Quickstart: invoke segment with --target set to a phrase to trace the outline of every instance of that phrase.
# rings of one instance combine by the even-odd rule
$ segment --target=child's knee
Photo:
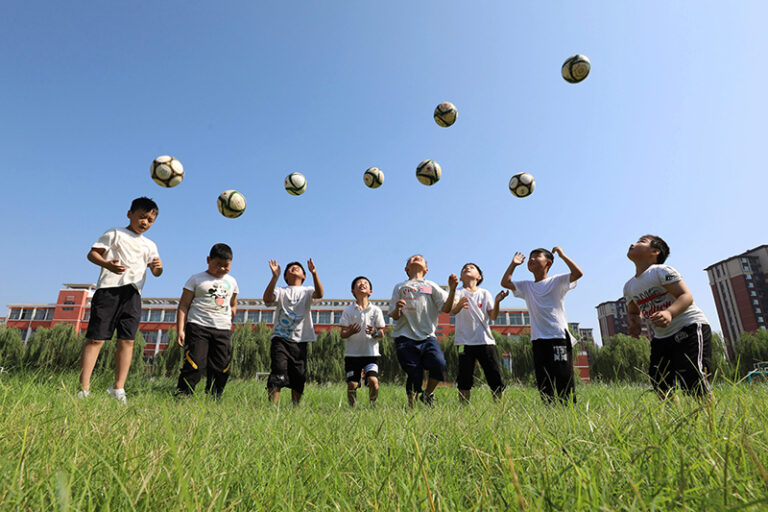
[[[378,389],[379,384],[378,379],[378,378],[374,376],[371,376],[367,378],[367,384],[369,388]]]
[[[88,339],[86,340],[86,344],[87,346],[96,347],[101,347],[106,342],[103,340],[97,340]]]
[[[118,341],[118,345],[121,347],[131,347],[135,344],[133,339],[121,339],[119,340]]]

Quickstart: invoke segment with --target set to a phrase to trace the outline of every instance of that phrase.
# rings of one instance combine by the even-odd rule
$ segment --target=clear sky
[[[205,269],[205,258],[212,243],[227,242],[236,252],[231,274],[238,279],[242,297],[261,297],[270,275],[267,261],[315,260],[327,297],[350,297],[350,281],[360,273],[371,277],[375,298],[389,298],[393,285],[405,278],[404,262],[415,251],[426,255],[430,278],[442,284],[468,260],[480,265],[493,294],[514,252],[561,245],[586,273],[565,301],[569,320],[597,329],[596,304],[618,298],[634,267],[625,255],[628,245],[647,231],[665,237],[672,249],[668,262],[680,271],[716,330],[720,328],[704,267],[766,242],[766,149],[768,2],[543,2],[402,0],[383,2],[186,2],[43,2],[31,0],[0,3],[0,157],[2,234],[0,304],[54,301],[62,282],[96,282],[99,269],[85,259],[90,245],[108,228],[127,225],[126,212],[132,198],[147,194],[161,205],[158,220],[146,235],[158,244],[166,272],[159,278],[148,277],[145,297],[178,297],[188,276]],[[173,154],[185,164],[187,178],[177,188],[163,189],[150,180],[149,163],[160,154]],[[247,213],[234,221],[220,216],[214,204],[220,191],[238,188],[248,199]],[[559,75],[563,60],[576,52],[590,57],[592,74],[581,84],[567,84]],[[520,171],[532,172],[538,185],[533,196],[518,200],[507,191],[508,178]],[[443,180],[430,188],[416,182],[415,165],[428,157],[442,164]],[[460,111],[456,125],[443,129],[432,121],[432,110],[440,101],[453,101]],[[308,192],[296,198],[283,191],[283,178],[294,170],[308,177]],[[366,189],[361,176],[369,166],[381,167],[387,177],[381,189]],[[523,306],[522,301],[509,296],[503,306]],[[554,272],[567,271],[562,261],[555,261]],[[515,277],[531,276],[523,266]]]

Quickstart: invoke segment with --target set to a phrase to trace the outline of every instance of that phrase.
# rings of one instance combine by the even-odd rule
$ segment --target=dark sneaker
[[[422,392],[419,397],[419,399],[425,406],[429,407],[433,407],[436,399],[435,398],[434,393],[428,393]]]

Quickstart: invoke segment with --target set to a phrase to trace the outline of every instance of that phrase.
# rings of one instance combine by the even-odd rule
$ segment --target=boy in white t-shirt
[[[287,265],[283,275],[288,287],[276,287],[280,274],[280,267],[275,260],[269,260],[269,266],[272,273],[272,277],[262,297],[266,305],[276,305],[276,312],[270,349],[271,371],[267,381],[268,399],[272,403],[277,405],[281,388],[288,387],[292,390],[292,404],[299,405],[302,396],[306,379],[307,345],[316,339],[311,316],[311,307],[313,299],[320,299],[323,295],[323,288],[318,277],[315,265],[310,257],[308,261],[308,268],[313,277],[314,287],[301,286],[307,277],[300,262],[292,262]]]
[[[483,282],[482,270],[476,263],[466,263],[461,270],[461,280],[463,287],[456,294],[456,301],[451,311],[455,318],[454,344],[459,349],[459,364],[457,385],[460,401],[469,404],[471,388],[474,382],[473,375],[476,362],[480,363],[495,400],[501,398],[505,387],[502,377],[500,361],[490,326],[490,321],[495,321],[498,316],[500,303],[510,292],[504,290],[498,293],[494,299],[489,291],[477,286]],[[458,280],[452,275],[449,281],[449,289],[455,291]]]
[[[557,399],[562,403],[575,402],[572,345],[574,341],[569,331],[564,308],[564,299],[567,292],[576,286],[576,282],[584,273],[563,251],[560,247],[554,247],[551,252],[541,248],[531,251],[527,268],[534,274],[534,281],[512,281],[512,275],[516,267],[525,262],[525,256],[518,251],[514,256],[502,279],[501,286],[511,289],[514,295],[525,300],[531,319],[531,340],[537,385],[543,400],[547,403],[552,403]],[[548,277],[548,272],[554,261],[553,253],[561,258],[567,265],[570,273]]]
[[[117,343],[114,384],[106,391],[120,403],[126,404],[124,386],[131,363],[135,336],[139,326],[141,314],[141,293],[145,280],[147,267],[156,278],[162,274],[163,268],[156,244],[142,235],[153,225],[158,213],[158,205],[152,200],[145,197],[134,199],[127,214],[129,225],[125,228],[115,228],[107,231],[94,243],[87,256],[89,261],[101,267],[96,291],[92,297],[90,318],[86,335],[86,341],[81,358],[80,390],[76,396],[84,398],[90,394],[90,379],[102,346],[117,330]]]
[[[383,335],[386,324],[381,309],[377,306],[370,303],[369,298],[372,293],[372,286],[369,279],[363,276],[358,276],[352,282],[351,289],[357,303],[349,305],[343,312],[340,320],[341,336],[345,341],[345,370],[347,385],[347,393],[349,405],[354,407],[356,402],[356,392],[363,374],[369,389],[369,401],[373,406],[378,396],[378,386],[379,338]]]
[[[211,248],[207,261],[208,267],[206,271],[191,276],[185,284],[179,303],[177,318],[177,345],[185,349],[183,363],[177,384],[178,394],[191,395],[206,371],[206,392],[217,398],[221,396],[229,376],[229,369],[232,355],[231,344],[231,334],[232,320],[236,311],[236,298],[239,291],[236,280],[229,275],[233,254],[229,245],[218,243]]]
[[[394,286],[389,308],[389,314],[396,322],[392,335],[395,340],[397,356],[401,367],[407,374],[406,389],[409,407],[413,407],[417,394],[425,405],[432,406],[434,399],[434,390],[440,382],[446,379],[446,361],[442,350],[435,336],[438,317],[440,311],[448,313],[453,303],[453,294],[449,294],[434,282],[424,279],[424,275],[428,272],[427,263],[422,255],[417,254],[408,259],[405,269],[409,279]],[[423,370],[430,372],[426,390],[422,391]]]
[[[662,238],[652,235],[645,235],[629,247],[627,256],[636,266],[636,275],[625,284],[623,293],[627,303],[630,336],[638,337],[641,331],[640,316],[648,321],[653,331],[651,346],[649,374],[654,388],[661,399],[666,399],[677,383],[688,393],[702,397],[710,393],[707,375],[711,364],[711,329],[703,312],[694,304],[692,295],[679,273],[672,267],[663,264],[669,255],[669,247]]]

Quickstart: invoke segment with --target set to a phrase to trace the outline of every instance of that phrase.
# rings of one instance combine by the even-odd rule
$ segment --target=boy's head
[[[554,261],[554,255],[549,250],[542,248],[538,248],[531,251],[528,261],[528,269],[532,272],[536,273],[536,270],[541,270],[548,271]]]
[[[156,219],[158,212],[158,206],[153,200],[146,197],[141,197],[133,200],[130,209],[127,214],[129,221],[128,229],[137,234],[141,234],[149,229]]]
[[[477,285],[481,284],[483,280],[483,275],[482,271],[478,265],[470,262],[465,264],[462,268],[461,273],[461,278],[462,282],[466,287],[468,280],[475,280]]]
[[[405,268],[405,270],[409,278],[413,278],[418,273],[426,274],[428,270],[427,266],[427,262],[423,256],[419,254],[415,254],[408,259]]]
[[[631,245],[628,251],[627,255],[629,259],[635,262],[645,262],[650,263],[663,264],[669,256],[670,250],[666,242],[660,237],[648,234],[639,238],[637,242]]]
[[[296,261],[287,264],[284,273],[284,278],[286,282],[289,286],[293,286],[302,284],[306,278],[305,270],[300,262]]]
[[[211,249],[208,258],[207,257],[208,268],[207,272],[215,277],[220,278],[227,274],[230,271],[233,254],[231,249],[227,244],[221,243],[216,243]]]
[[[359,299],[366,296],[370,296],[372,293],[372,286],[370,281],[367,277],[363,276],[359,276],[354,278],[351,285],[351,290],[356,299]]]

